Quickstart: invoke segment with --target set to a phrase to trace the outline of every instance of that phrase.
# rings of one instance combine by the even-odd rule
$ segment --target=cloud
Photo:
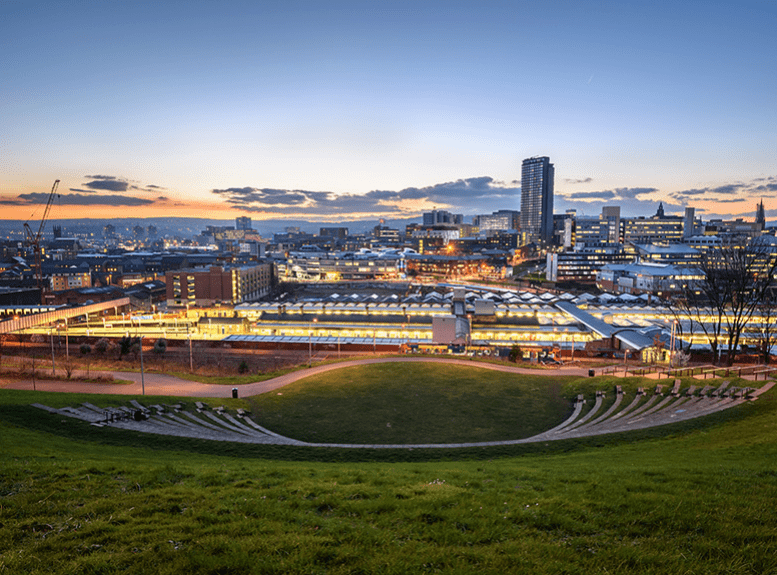
[[[555,213],[562,213],[567,209],[576,209],[580,214],[592,215],[599,214],[604,206],[619,206],[624,217],[653,215],[657,209],[659,202],[663,201],[665,212],[670,213],[681,210],[683,206],[672,203],[670,198],[655,196],[661,191],[657,188],[651,187],[622,187],[608,190],[566,193],[561,192],[556,195],[555,208]]]
[[[76,194],[60,194],[55,201],[60,205],[94,205],[117,206],[143,206],[153,204],[154,200],[145,199],[129,196],[117,195],[83,194],[74,193]],[[45,204],[48,200],[49,193],[30,193],[28,194],[20,194],[17,198],[24,201],[23,205]]]
[[[84,176],[92,180],[81,185],[92,190],[104,190],[116,192],[124,192],[129,188],[129,184],[126,180],[110,176],[99,175],[97,176]]]
[[[681,201],[698,196],[731,195],[742,193],[748,193],[752,191],[752,184],[746,184],[739,182],[713,187],[697,188],[672,192],[671,196],[679,201]]]
[[[124,192],[131,190],[149,192],[157,192],[161,190],[167,190],[164,187],[152,184],[146,185],[119,177],[104,175],[86,175],[85,178],[91,180],[82,184],[83,188],[70,188],[71,191],[90,193],[98,191]]]
[[[252,187],[254,186],[212,189],[211,193],[231,207],[268,217],[276,216],[305,215],[347,219],[367,218],[382,215],[412,217],[435,206],[457,213],[471,214],[486,213],[502,208],[520,209],[520,181],[500,181],[488,176],[481,176],[454,180],[426,186],[411,187],[395,190],[376,189],[360,194],[339,194],[329,191]],[[572,207],[580,213],[598,214],[604,206],[620,206],[623,216],[653,216],[661,201],[667,214],[681,214],[686,206],[705,200],[717,202],[732,204],[777,196],[777,177],[769,176],[745,182],[733,182],[707,187],[664,192],[655,187],[645,186],[624,187],[587,191],[556,190],[554,211],[559,214]],[[564,179],[571,186],[592,182],[593,178]]]
[[[766,193],[777,192],[777,183],[767,183],[769,184],[764,184],[754,187],[750,191],[754,193]]]
[[[283,214],[317,214],[321,215],[348,214],[389,214],[394,215],[419,211],[408,206],[412,203],[424,202],[428,204],[446,206],[450,209],[469,210],[479,202],[493,202],[503,200],[515,201],[520,195],[520,188],[497,181],[487,175],[447,182],[425,187],[410,187],[399,190],[374,190],[361,194],[338,194],[328,191],[291,190],[270,188],[242,187],[211,189],[212,193],[223,198],[225,202],[247,211]]]
[[[618,197],[625,199],[637,199],[637,196],[654,193],[660,191],[656,188],[648,187],[638,187],[636,188],[616,188],[615,191]]]
[[[600,200],[632,200],[641,195],[650,194],[658,191],[658,188],[639,187],[635,188],[616,188],[613,190],[607,190],[583,192],[565,193],[558,194],[568,201],[587,201],[591,199]]]
[[[701,195],[709,193],[708,189],[689,189],[691,190],[686,190],[675,192],[671,195],[678,199],[685,197],[689,197]]]
[[[729,184],[727,185],[719,186],[711,189],[710,192],[718,194],[729,195],[734,194],[740,191],[744,187],[740,184]]]
[[[611,199],[617,197],[614,191],[608,190],[603,191],[579,192],[568,194],[563,194],[563,197],[568,200],[585,200],[590,198],[599,199]]]

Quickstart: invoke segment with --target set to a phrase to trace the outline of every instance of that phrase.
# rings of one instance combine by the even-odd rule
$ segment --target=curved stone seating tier
[[[600,422],[608,418],[612,414],[616,412],[621,403],[623,399],[623,393],[616,393],[616,398],[614,402],[606,412],[600,416],[589,423],[590,426],[596,425]]]
[[[595,403],[591,409],[584,413],[585,399],[578,395],[571,415],[557,426],[529,438],[499,441],[446,444],[403,444],[381,445],[309,443],[282,436],[258,424],[242,410],[232,413],[221,407],[211,409],[198,401],[195,412],[186,411],[177,406],[145,406],[133,399],[128,406],[101,408],[90,403],[57,409],[36,403],[31,405],[53,414],[80,419],[96,426],[107,426],[139,432],[231,442],[351,448],[450,448],[507,445],[573,438],[643,429],[703,416],[753,400],[773,386],[775,382],[769,382],[759,389],[728,389],[729,381],[724,381],[719,387],[706,386],[696,395],[696,386],[691,386],[682,394],[677,380],[669,395],[663,396],[659,385],[648,398],[641,388],[624,407],[624,394],[617,385],[615,401],[603,414],[597,416],[604,404],[605,392],[597,391]]]
[[[643,412],[649,409],[661,396],[659,395],[652,395],[645,402],[632,412],[625,416],[626,419],[630,419],[636,417]]]
[[[643,395],[637,394],[629,405],[628,405],[622,410],[612,415],[610,419],[617,419],[623,416],[629,412],[636,407],[643,398]]]
[[[597,393],[595,403],[591,410],[578,420],[570,425],[567,429],[571,430],[583,424],[596,414],[603,404],[604,400],[604,393]]]

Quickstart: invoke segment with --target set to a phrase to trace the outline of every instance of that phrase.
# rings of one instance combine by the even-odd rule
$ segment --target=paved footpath
[[[130,395],[141,395],[145,386],[145,395],[159,395],[189,397],[231,397],[233,385],[221,385],[195,382],[157,373],[146,373],[142,384],[140,372],[104,372],[98,371],[90,373],[94,377],[104,375],[119,380],[129,380],[132,384],[87,383],[74,380],[68,381],[36,380],[35,387],[38,391]],[[455,359],[424,357],[410,357],[406,358],[379,358],[355,360],[315,366],[311,368],[296,371],[265,381],[234,386],[238,388],[240,397],[247,397],[267,393],[309,376],[353,366],[383,363],[408,362],[434,362],[486,369],[510,373],[549,376],[587,376],[589,368],[530,369],[506,365]],[[33,390],[33,380],[7,381],[0,379],[0,388]]]

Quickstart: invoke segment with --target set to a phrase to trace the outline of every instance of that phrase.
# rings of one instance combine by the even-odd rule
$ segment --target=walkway
[[[322,365],[296,371],[261,382],[237,385],[239,397],[248,397],[265,393],[278,389],[306,377],[348,367],[381,363],[408,362],[437,362],[518,374],[557,376],[588,376],[588,368],[530,369],[506,365],[457,359],[422,357],[408,357],[406,358],[384,358],[362,359]],[[74,381],[36,380],[35,389],[42,391],[126,395],[142,395],[141,373],[131,372],[91,372],[92,377],[111,376],[117,380],[130,380],[131,384],[89,383]],[[232,386],[195,382],[157,373],[145,373],[144,378],[145,395],[154,396],[163,395],[168,396],[226,398],[231,397]],[[33,390],[33,380],[11,381],[0,380],[0,388]]]

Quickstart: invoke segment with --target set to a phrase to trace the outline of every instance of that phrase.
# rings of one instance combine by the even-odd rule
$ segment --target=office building
[[[481,233],[486,234],[496,231],[518,230],[520,226],[520,212],[515,210],[500,210],[488,215],[479,215],[474,217],[473,222],[479,229]]]
[[[554,165],[550,163],[549,157],[543,157],[524,159],[522,166],[521,191],[521,230],[525,235],[526,243],[536,242],[546,246],[551,245],[553,230],[553,202],[554,180]]]
[[[423,213],[423,226],[431,226],[441,224],[459,224],[463,223],[463,214],[453,214],[444,210],[433,210],[430,212]]]
[[[335,238],[339,240],[345,240],[348,235],[349,231],[348,227],[321,227],[319,232],[319,236],[326,237]]]
[[[252,230],[252,220],[250,217],[242,216],[236,218],[236,230]]]
[[[168,306],[205,306],[217,303],[228,303],[237,304],[253,300],[268,294],[272,286],[274,274],[273,264],[261,262],[250,266],[232,266],[225,268],[221,266],[210,266],[206,268],[195,268],[170,271],[166,272],[166,297]]]

